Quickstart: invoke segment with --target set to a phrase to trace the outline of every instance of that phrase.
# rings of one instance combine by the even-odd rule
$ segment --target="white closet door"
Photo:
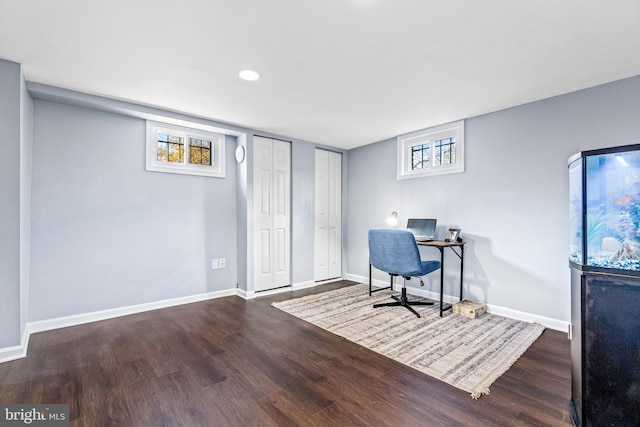
[[[255,270],[254,287],[256,291],[265,290],[290,285],[290,198],[291,164],[290,143],[262,137],[254,137],[254,246]]]
[[[334,152],[328,152],[328,217],[328,246],[329,256],[328,254],[329,279],[336,278],[341,276],[341,260],[342,256],[341,231],[341,177],[342,155]]]
[[[337,153],[316,149],[315,170],[315,223],[314,244],[315,248],[314,263],[314,279],[318,281],[341,277],[341,259],[342,255],[341,234],[341,166],[342,156]]]
[[[314,277],[315,281],[325,280],[329,278],[329,265],[328,257],[329,253],[328,246],[328,186],[328,151],[316,149],[315,154],[315,203],[314,262]]]
[[[277,140],[273,140],[273,174],[274,178],[273,185],[274,194],[273,207],[273,219],[274,241],[273,255],[274,261],[273,268],[274,274],[273,283],[273,287],[289,286],[290,282],[290,262],[291,218],[291,144],[287,142]]]

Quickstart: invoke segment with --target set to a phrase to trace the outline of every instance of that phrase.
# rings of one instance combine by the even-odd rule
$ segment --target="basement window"
[[[164,123],[147,121],[147,149],[146,170],[151,171],[218,177],[225,177],[224,162],[224,149],[225,135],[192,128],[177,126]]]
[[[404,179],[443,174],[464,172],[464,121],[456,122],[402,135],[397,138],[397,179]]]

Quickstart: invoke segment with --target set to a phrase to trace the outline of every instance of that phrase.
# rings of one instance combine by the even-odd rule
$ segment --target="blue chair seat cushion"
[[[422,261],[421,264],[421,271],[419,275],[423,276],[437,270],[441,268],[441,262],[432,260],[430,261]]]
[[[400,276],[407,277],[413,277],[424,276],[434,271],[438,270],[441,266],[440,261],[421,261],[420,270],[418,271],[407,271],[400,273],[390,273],[392,274],[396,274]]]

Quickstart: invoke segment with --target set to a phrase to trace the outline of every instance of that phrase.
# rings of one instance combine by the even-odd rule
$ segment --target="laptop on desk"
[[[437,219],[408,219],[407,230],[412,232],[418,242],[423,242],[435,240],[436,228]]]

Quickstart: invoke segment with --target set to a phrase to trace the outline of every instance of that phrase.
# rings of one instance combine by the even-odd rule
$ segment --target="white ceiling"
[[[640,0],[255,0],[0,0],[0,58],[22,63],[26,80],[181,112],[300,139],[348,149],[420,129],[478,115],[640,74]],[[261,80],[249,83],[238,78],[239,70],[251,68],[261,73]]]

